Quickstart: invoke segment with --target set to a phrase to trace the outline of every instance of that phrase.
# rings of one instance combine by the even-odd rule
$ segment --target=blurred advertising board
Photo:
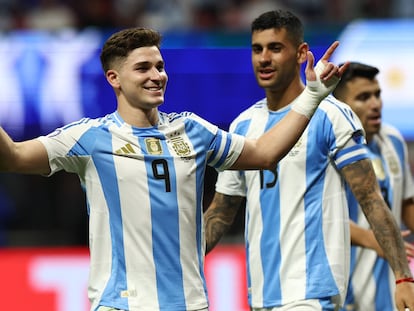
[[[87,298],[87,288],[89,265],[89,253],[87,248],[15,248],[11,249],[0,249],[0,273],[2,280],[0,284],[0,298],[2,302],[2,310],[60,311],[89,311],[89,302]],[[248,311],[245,269],[244,247],[240,245],[219,246],[207,255],[205,264],[206,278],[210,301],[210,311],[226,311],[231,310]]]

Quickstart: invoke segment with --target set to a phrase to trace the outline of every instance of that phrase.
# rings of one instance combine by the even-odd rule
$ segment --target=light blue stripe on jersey
[[[124,309],[128,309],[128,302],[127,298],[120,298],[119,293],[124,288],[115,290],[117,284],[127,284],[126,279],[125,270],[117,266],[125,266],[124,248],[120,196],[118,190],[117,177],[112,152],[112,137],[110,133],[106,131],[96,131],[96,128],[90,128],[79,140],[71,152],[73,152],[79,156],[86,155],[91,155],[90,150],[83,150],[78,146],[88,146],[94,149],[93,158],[102,187],[103,192],[108,205],[110,206],[109,213],[111,228],[111,237],[113,249],[112,259],[111,276],[109,280],[102,296],[102,305],[111,305],[115,301],[119,302],[118,308]]]
[[[263,297],[264,301],[270,301],[276,296],[281,296],[281,285],[278,278],[274,277],[273,273],[280,270],[281,256],[280,243],[275,243],[271,240],[267,239],[268,236],[280,236],[280,208],[262,208],[262,216],[263,228],[262,239],[260,246],[261,257],[263,262],[272,262],[272,265],[263,265],[263,272],[264,284],[267,284],[263,288]],[[275,195],[280,192],[279,183],[277,183],[273,191],[260,191],[260,202],[274,202],[278,199],[279,195]],[[264,180],[274,177],[274,175],[268,171],[263,171],[264,176]],[[272,222],[272,220],[277,220],[277,222]]]
[[[325,143],[308,139],[306,150],[307,154],[306,159],[306,172],[305,176],[307,189],[311,188],[313,191],[306,191],[304,195],[305,221],[305,225],[306,257],[306,297],[315,297],[315,293],[323,292],[327,295],[333,296],[337,294],[337,285],[333,276],[330,263],[329,263],[323,239],[324,235],[323,228],[323,208],[315,208],[315,205],[323,205],[326,169],[325,170],[326,163],[318,163],[312,155],[317,155],[320,148],[326,145]],[[324,137],[330,137],[330,134],[316,136],[321,139]],[[323,285],[313,280],[324,280]],[[321,151],[324,154],[328,154],[329,150]],[[324,131],[328,130],[333,131],[330,126]],[[314,262],[317,257],[318,263]],[[321,180],[318,182],[314,181]]]
[[[260,244],[260,249],[262,262],[270,262],[272,265],[263,264],[263,273],[264,283],[267,286],[263,286],[263,301],[273,301],[273,297],[281,297],[281,285],[279,279],[274,277],[275,270],[279,274],[281,262],[281,254],[280,243],[276,243],[271,239],[267,238],[273,236],[280,237],[280,208],[275,208],[281,204],[278,203],[280,196],[280,189],[276,174],[268,170],[262,170],[263,182],[262,189],[272,188],[272,191],[260,191],[260,196],[262,220],[263,226],[262,231],[262,236]],[[270,113],[264,132],[268,131],[273,125],[280,121],[285,114],[274,113]],[[275,205],[269,206],[269,202],[275,202]],[[266,206],[269,208],[262,208]]]
[[[179,305],[185,305],[185,296],[183,290],[183,285],[182,270],[180,260],[180,242],[175,238],[180,236],[179,231],[179,216],[175,167],[173,159],[169,156],[168,148],[166,144],[165,139],[159,131],[146,129],[142,132],[138,129],[134,129],[133,133],[137,138],[141,146],[142,150],[146,150],[145,137],[158,138],[162,145],[163,157],[144,154],[147,176],[151,176],[154,178],[148,178],[148,187],[151,209],[152,237],[153,253],[157,284],[158,301],[160,310],[165,310],[171,300],[179,303]],[[166,257],[162,255],[171,253],[171,257]]]

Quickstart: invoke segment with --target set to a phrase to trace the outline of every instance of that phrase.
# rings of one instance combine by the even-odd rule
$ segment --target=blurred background
[[[0,123],[16,141],[48,134],[58,127],[86,116],[95,117],[110,113],[115,109],[115,99],[100,67],[99,56],[101,45],[113,32],[125,27],[146,26],[159,30],[163,35],[162,53],[165,59],[169,80],[165,104],[159,109],[168,112],[192,111],[225,129],[238,113],[265,95],[254,80],[250,62],[250,22],[264,11],[281,8],[290,10],[299,16],[305,24],[305,39],[318,59],[333,40],[339,39],[341,43],[333,61],[341,62],[347,60],[366,62],[380,69],[379,79],[383,90],[384,108],[383,119],[399,128],[408,142],[412,169],[414,172],[414,95],[411,90],[414,86],[412,53],[414,49],[414,0],[173,0],[0,0]],[[76,176],[65,173],[59,173],[51,177],[0,174],[0,268],[7,269],[19,258],[31,262],[33,256],[46,251],[46,255],[80,258],[82,267],[88,244],[88,219],[85,198]],[[216,253],[225,256],[215,263],[215,267],[224,267],[220,274],[235,266],[232,257],[236,254],[236,262],[243,262],[243,254],[239,248],[243,240],[243,225],[244,211],[241,210],[233,227],[223,240],[224,248],[219,248]],[[213,196],[216,173],[212,168],[207,170],[204,201],[207,206]],[[243,306],[215,307],[215,310],[243,310]],[[20,268],[12,266],[13,273]],[[0,289],[0,297],[6,294]],[[53,310],[63,310],[55,306]]]

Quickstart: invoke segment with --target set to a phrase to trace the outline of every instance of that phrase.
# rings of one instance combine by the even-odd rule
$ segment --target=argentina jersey
[[[392,126],[383,124],[378,135],[374,136],[372,141],[366,147],[367,151],[371,160],[383,196],[394,216],[397,223],[401,226],[401,208],[403,200],[414,196],[414,186],[409,165],[407,147],[401,134]],[[344,310],[351,307],[357,310],[371,311],[382,310],[397,310],[394,302],[395,278],[391,269],[385,259],[379,257],[375,251],[367,248],[352,246],[351,251],[351,262],[350,281]],[[350,218],[362,228],[369,229],[370,226],[358,203],[350,190],[348,190]]]
[[[256,308],[273,307],[304,299],[335,297],[343,300],[347,285],[349,266],[349,234],[348,211],[343,180],[337,170],[350,163],[367,157],[363,145],[364,141],[362,127],[358,119],[348,106],[329,96],[320,105],[300,139],[273,171],[226,171],[219,174],[216,191],[228,195],[246,196],[246,222],[245,235],[248,277],[248,297],[250,306]],[[277,111],[268,111],[267,102],[263,99],[242,113],[232,124],[230,130],[236,133],[249,137],[258,137],[283,118],[290,109],[290,105]]]
[[[53,133],[39,139],[47,149],[52,174],[57,171],[62,170],[78,174],[86,193],[89,216],[91,266],[88,294],[91,301],[91,311],[103,306],[126,310],[196,310],[208,307],[207,292],[204,274],[204,237],[202,225],[202,210],[203,182],[206,164],[221,170],[229,167],[235,162],[243,147],[244,138],[224,132],[206,121],[191,113],[171,114],[159,113],[159,125],[147,128],[136,128],[125,123],[118,113],[113,113],[101,119],[84,119],[57,130]]]

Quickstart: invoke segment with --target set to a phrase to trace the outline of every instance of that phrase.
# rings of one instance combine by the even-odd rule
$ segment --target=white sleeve
[[[46,136],[41,136],[37,138],[45,147],[48,155],[51,172],[49,176],[61,170],[64,170],[68,172],[77,173],[80,167],[80,161],[84,162],[86,157],[79,157],[72,152],[73,148],[78,142],[79,138],[91,127],[91,124],[80,121],[79,123],[73,123],[68,126],[58,129]]]
[[[244,173],[243,171],[227,170],[226,171],[220,172],[217,179],[216,186],[216,192],[218,192],[227,195],[237,196],[241,196],[246,197],[246,191]]]

